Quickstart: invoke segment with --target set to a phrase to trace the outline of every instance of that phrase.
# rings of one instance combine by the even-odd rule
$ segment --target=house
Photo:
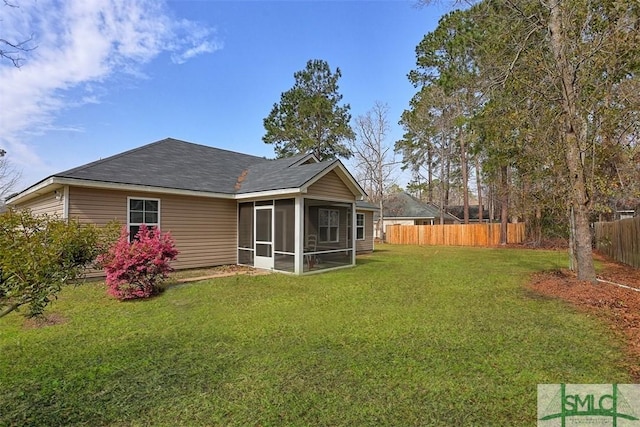
[[[81,222],[104,225],[113,220],[126,224],[131,235],[135,235],[141,224],[159,227],[163,232],[170,231],[181,254],[172,266],[181,269],[237,264],[296,274],[355,265],[355,254],[373,251],[373,214],[376,208],[361,201],[366,194],[339,160],[321,162],[312,154],[272,160],[169,138],[53,175],[10,197],[6,203],[16,208],[28,208],[38,214],[55,214],[65,218],[76,218]]]
[[[446,208],[447,212],[456,217],[460,219],[464,219],[464,205],[451,205]],[[476,205],[469,205],[469,223],[480,223],[479,217],[480,209],[479,205],[475,204]],[[483,217],[482,222],[490,222],[489,217],[489,210],[482,208]]]
[[[386,227],[390,225],[435,225],[440,224],[441,209],[432,203],[422,201],[405,192],[397,192],[389,195],[385,198],[383,206],[383,222],[382,226],[383,234],[386,233]],[[460,223],[460,219],[446,212],[443,212],[443,219],[445,224],[456,224]]]

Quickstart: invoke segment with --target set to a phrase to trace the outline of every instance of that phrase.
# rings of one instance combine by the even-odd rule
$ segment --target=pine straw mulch
[[[54,312],[52,313],[48,313],[42,316],[30,318],[26,318],[24,321],[23,326],[26,329],[35,329],[67,323],[68,319],[59,313]]]
[[[574,273],[568,270],[556,270],[535,275],[529,286],[536,293],[565,300],[582,310],[606,320],[615,332],[624,336],[627,343],[630,373],[636,381],[640,381],[640,367],[637,362],[640,358],[640,292],[606,283],[600,282],[596,285],[586,282],[578,281]],[[627,265],[615,262],[599,254],[593,254],[600,263],[601,267],[598,271],[598,278],[640,290],[640,270]]]
[[[175,271],[176,272],[171,273],[167,283],[168,285],[194,282],[223,277],[242,275],[259,275],[270,274],[270,271],[257,269],[251,267],[238,265],[225,265],[216,267],[195,269]]]

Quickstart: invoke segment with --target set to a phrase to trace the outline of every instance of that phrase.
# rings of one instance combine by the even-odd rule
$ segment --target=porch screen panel
[[[281,252],[294,253],[295,249],[295,206],[294,199],[286,199],[284,200],[276,200],[275,205],[275,252]]]
[[[238,224],[238,246],[241,248],[253,248],[253,203],[249,202],[249,203],[239,203]]]
[[[317,206],[310,205],[309,201],[305,199],[305,235],[316,235],[317,237],[318,231],[318,210]]]
[[[272,238],[272,229],[271,231],[272,223],[272,211],[269,209],[256,209],[256,241],[267,242],[271,242]]]
[[[275,257],[274,268],[275,270],[294,273],[295,269],[295,264],[294,266],[295,255],[281,254],[276,253]]]
[[[238,263],[242,265],[246,265],[253,266],[254,264],[254,254],[253,250],[245,249],[239,249],[238,254]]]
[[[340,224],[340,212],[338,209],[328,208],[318,208],[318,229],[319,233],[318,240],[321,243],[336,243],[340,241],[340,236],[339,232]]]
[[[353,265],[353,248],[354,244],[348,231],[354,227],[350,221],[353,206],[344,202],[336,202],[328,200],[310,199],[305,199],[305,214],[304,229],[305,243],[312,237],[318,244],[311,245],[307,244],[304,248],[304,256],[303,271],[307,272],[337,268]]]
[[[238,207],[238,263],[252,266],[254,263],[253,236],[253,203],[249,202],[250,203],[240,203]]]
[[[351,228],[352,224],[351,215],[352,213],[351,208],[347,208],[341,207],[339,210],[340,214],[340,218],[339,233],[340,237],[338,246],[344,248],[352,248],[353,246],[351,239]]]

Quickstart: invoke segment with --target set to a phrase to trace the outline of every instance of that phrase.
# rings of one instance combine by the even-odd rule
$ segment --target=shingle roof
[[[364,201],[356,201],[356,208],[359,208],[364,210],[368,210],[379,211],[379,206],[377,206],[369,202],[362,200]]]
[[[446,209],[450,214],[455,216],[458,218],[464,218],[464,205],[456,205],[454,206],[448,206]],[[469,220],[479,220],[479,205],[469,205]],[[489,211],[483,208],[483,218],[486,220],[489,216]]]
[[[296,162],[286,162],[287,159],[281,159],[259,163],[248,168],[245,181],[236,187],[237,193],[245,193],[293,188],[297,188],[301,187],[320,173],[338,161],[336,160],[332,161],[299,165],[295,167],[289,167]]]
[[[400,192],[388,196],[384,203],[384,216],[387,218],[391,217],[400,218],[440,218],[440,211],[438,207],[431,203],[421,201],[418,199],[404,192]],[[445,213],[445,219],[453,220],[457,220],[459,219],[447,213]]]
[[[259,157],[168,138],[123,153],[53,175],[54,177],[71,178],[94,181],[176,189],[231,194],[276,190],[300,187],[337,161],[296,164],[308,156],[300,155],[284,159],[270,160]]]

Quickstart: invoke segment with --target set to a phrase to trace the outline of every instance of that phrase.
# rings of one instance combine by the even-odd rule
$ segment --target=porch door
[[[254,221],[255,233],[255,250],[254,265],[256,268],[269,269],[273,269],[274,265],[273,248],[273,206],[256,206],[255,209]]]

